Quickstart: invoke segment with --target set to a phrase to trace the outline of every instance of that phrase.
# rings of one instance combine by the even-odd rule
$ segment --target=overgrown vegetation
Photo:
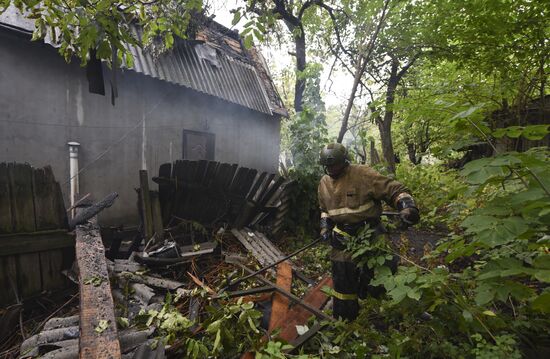
[[[360,316],[354,323],[324,323],[321,331],[294,355],[286,354],[286,343],[262,339],[259,323],[260,313],[247,303],[239,302],[209,307],[205,321],[195,324],[181,314],[170,298],[160,312],[143,313],[144,323],[155,324],[160,339],[178,348],[178,354],[189,357],[231,357],[248,350],[255,350],[257,358],[311,357],[320,358],[494,358],[547,357],[550,349],[550,178],[548,69],[550,2],[541,0],[465,0],[407,1],[403,0],[284,1],[247,1],[234,11],[234,24],[246,18],[243,34],[248,46],[253,39],[286,43],[297,49],[295,78],[282,84],[295,110],[283,124],[283,172],[297,182],[288,234],[296,247],[316,235],[317,185],[322,172],[317,160],[320,147],[337,136],[328,137],[327,125],[342,125],[343,142],[354,148],[365,148],[368,138],[374,138],[386,162],[382,166],[411,189],[422,212],[421,227],[442,234],[442,240],[419,260],[409,257],[408,251],[355,238],[349,245],[357,260],[368,264],[377,273],[372,283],[385,287],[386,296],[364,300]],[[185,37],[178,25],[186,26],[189,13],[202,7],[201,1],[177,2],[183,8],[178,19],[167,15],[166,0],[146,13],[149,3],[81,2],[77,3],[16,1],[16,5],[29,7],[38,25],[35,38],[45,35],[47,27],[54,28],[66,57],[77,54],[85,63],[89,50],[96,49],[98,57],[110,59],[113,47],[124,53],[123,43],[134,44],[124,19],[132,14],[146,30],[149,38],[160,37],[170,46],[172,33]],[[323,66],[334,73],[351,75],[345,101],[331,111],[342,115],[327,121],[324,103]],[[327,271],[327,246],[307,253],[302,259],[310,274]],[[386,263],[395,254],[401,259],[397,273],[392,274]],[[68,4],[86,10],[83,14],[58,12]],[[374,158],[365,151],[363,160],[374,164]],[[281,30],[282,23],[291,34]]]

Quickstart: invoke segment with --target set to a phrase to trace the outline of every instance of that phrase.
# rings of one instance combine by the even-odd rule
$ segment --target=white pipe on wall
[[[79,191],[79,170],[78,155],[78,151],[80,144],[77,142],[68,142],[69,150],[69,160],[70,182],[70,206],[73,207],[76,202]],[[71,212],[74,217],[74,208]]]

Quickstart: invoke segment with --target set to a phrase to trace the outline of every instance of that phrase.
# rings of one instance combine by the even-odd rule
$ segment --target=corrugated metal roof
[[[272,115],[268,98],[254,66],[238,60],[216,50],[219,67],[213,65],[208,61],[199,57],[194,49],[196,45],[183,40],[177,39],[172,50],[165,53],[156,58],[150,53],[138,47],[131,47],[130,51],[134,57],[134,65],[131,70],[165,81],[186,87],[261,112]],[[140,35],[136,29],[136,36]]]
[[[225,53],[219,49],[215,49],[220,67],[215,66],[198,56],[194,48],[196,45],[178,38],[175,42],[173,49],[156,58],[150,53],[138,47],[131,47],[130,51],[134,57],[134,66],[131,70],[165,81],[189,88],[269,115],[273,114],[269,99],[266,93],[263,82],[258,75],[255,67]],[[21,15],[15,7],[11,6],[0,17],[0,22],[32,33],[35,24]],[[139,28],[134,27],[136,37],[141,37]]]

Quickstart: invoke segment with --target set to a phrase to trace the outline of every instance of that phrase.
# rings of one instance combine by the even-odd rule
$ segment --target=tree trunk
[[[295,89],[294,104],[294,108],[297,113],[303,110],[303,95],[305,88],[305,84],[306,80],[302,74],[306,67],[306,49],[305,36],[302,28],[299,34],[294,36],[295,47],[296,53],[296,72]]]
[[[416,152],[416,147],[414,143],[409,143],[411,142],[407,143],[407,149],[409,160],[415,165],[416,165],[420,164],[421,160],[422,157],[420,155],[417,159]]]
[[[370,165],[373,166],[381,162],[378,154],[378,152],[376,149],[374,140],[373,140],[371,141],[370,142]]]
[[[399,63],[396,59],[392,61],[390,76],[387,87],[386,94],[385,112],[382,120],[377,122],[380,133],[383,155],[385,161],[387,165],[387,168],[390,173],[395,173],[395,155],[393,147],[391,128],[394,114],[393,107],[395,100],[395,92],[399,81],[398,70]]]
[[[360,55],[359,59],[354,76],[354,81],[352,85],[352,89],[343,118],[341,126],[337,140],[338,143],[342,143],[343,138],[348,128],[348,122],[351,112],[356,95],[359,83],[365,71],[366,64],[368,59],[363,59]]]

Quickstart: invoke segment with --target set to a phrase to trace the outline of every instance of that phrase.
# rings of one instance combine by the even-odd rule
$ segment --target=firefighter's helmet
[[[330,143],[323,148],[320,153],[320,164],[325,167],[332,166],[340,164],[344,164],[348,162],[348,154],[347,150],[345,146],[339,143]]]

